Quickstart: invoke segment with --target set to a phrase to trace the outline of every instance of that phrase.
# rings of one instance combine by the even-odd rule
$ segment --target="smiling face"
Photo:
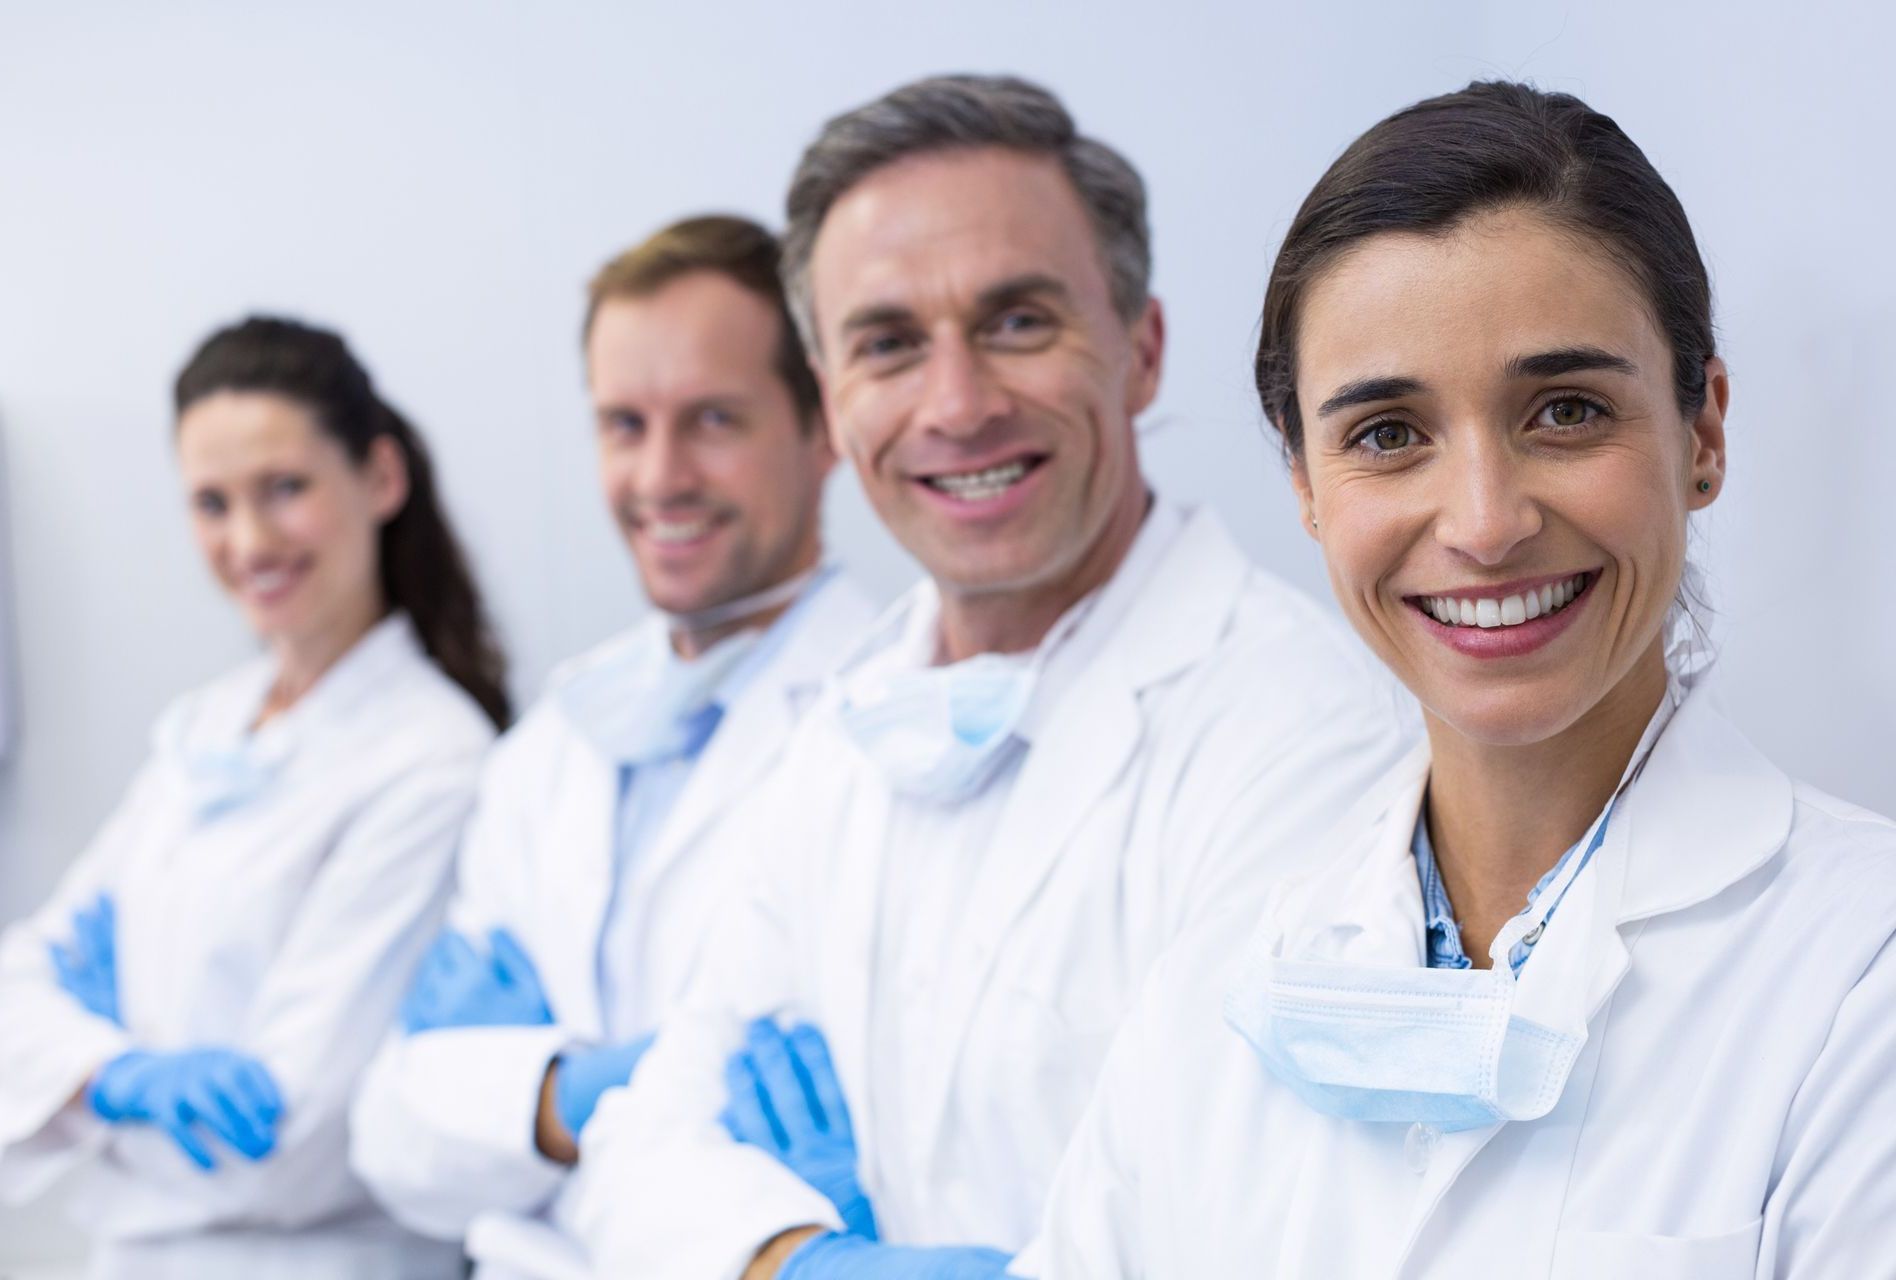
[[[1616,701],[1655,698],[1663,679],[1663,625],[1683,571],[1687,514],[1715,499],[1723,476],[1726,378],[1713,359],[1706,406],[1688,420],[1673,392],[1673,356],[1637,283],[1602,248],[1530,211],[1510,210],[1480,215],[1443,234],[1386,233],[1349,249],[1309,288],[1298,327],[1297,395],[1307,418],[1304,448],[1293,469],[1307,522],[1322,543],[1336,595],[1355,628],[1439,722],[1475,741],[1507,746],[1545,741]]]
[[[802,423],[791,392],[774,366],[782,322],[768,302],[719,272],[702,269],[683,275],[646,296],[608,298],[598,309],[587,340],[588,379],[596,417],[602,486],[653,604],[670,614],[701,611],[763,590],[814,564],[819,553],[822,484],[834,459],[820,426]]]
[[[825,401],[837,450],[851,459],[880,518],[941,586],[946,607],[969,597],[1031,596],[1056,609],[1109,576],[1142,519],[1146,496],[1134,446],[1133,419],[1157,394],[1163,330],[1155,302],[1130,324],[1115,312],[1094,231],[1071,183],[1054,158],[978,148],[910,156],[874,172],[835,201],[813,246],[810,277]]]
[[[256,635],[270,645],[323,649],[332,638],[359,634],[385,611],[380,575],[379,537],[382,526],[400,510],[407,497],[407,478],[398,447],[388,436],[375,441],[366,460],[358,465],[301,403],[273,393],[224,391],[205,396],[182,412],[177,431],[177,449],[196,540],[217,581],[235,601]]]

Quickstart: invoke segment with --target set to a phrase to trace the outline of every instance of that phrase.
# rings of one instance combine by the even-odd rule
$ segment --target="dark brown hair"
[[[506,725],[512,714],[504,683],[506,661],[483,608],[478,589],[440,501],[428,452],[416,430],[378,395],[367,372],[337,334],[284,318],[254,317],[210,335],[176,378],[174,401],[177,414],[218,391],[267,392],[302,405],[358,465],[365,460],[375,439],[386,436],[396,443],[405,459],[409,492],[403,507],[381,527],[379,542],[381,585],[389,604],[408,613],[430,658],[474,699],[498,728]]]
[[[820,392],[788,310],[786,296],[779,276],[780,250],[777,238],[756,222],[734,215],[713,214],[692,217],[671,224],[606,263],[590,281],[582,341],[589,336],[600,307],[609,299],[648,297],[687,273],[706,271],[719,273],[760,297],[777,315],[780,333],[774,369],[790,392],[801,424],[808,430],[814,429],[820,407]]]
[[[1368,237],[1387,232],[1444,232],[1483,211],[1512,206],[1535,209],[1605,248],[1642,288],[1674,357],[1675,398],[1687,417],[1695,416],[1706,395],[1705,362],[1716,354],[1708,274],[1679,199],[1640,150],[1613,120],[1571,95],[1545,92],[1523,83],[1483,82],[1415,104],[1379,122],[1350,145],[1318,182],[1296,214],[1275,261],[1264,304],[1254,376],[1263,407],[1292,457],[1301,453],[1304,427],[1295,387],[1297,329],[1304,294],[1339,254]]]

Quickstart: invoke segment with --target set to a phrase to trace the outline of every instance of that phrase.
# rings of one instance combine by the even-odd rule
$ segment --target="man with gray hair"
[[[877,513],[928,573],[848,656],[737,833],[760,853],[756,881],[709,941],[687,1013],[669,1021],[630,1087],[607,1094],[587,1131],[573,1222],[600,1274],[799,1279],[997,1276],[1027,1239],[1115,1028],[1157,952],[1201,917],[1252,903],[1403,748],[1406,705],[1314,603],[1247,563],[1215,517],[1155,498],[1141,472],[1132,423],[1158,393],[1164,341],[1162,310],[1149,295],[1144,185],[1121,155],[1081,135],[1053,95],[1014,78],[954,76],[915,82],[829,123],[803,157],[789,194],[784,274],[797,320],[807,336],[836,450],[852,462]]]

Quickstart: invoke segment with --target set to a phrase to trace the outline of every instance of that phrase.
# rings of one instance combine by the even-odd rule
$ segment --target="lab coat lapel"
[[[536,878],[547,887],[538,932],[548,942],[534,956],[560,1019],[585,1038],[603,1037],[605,1020],[598,977],[599,950],[612,893],[619,813],[619,766],[602,755],[576,731],[568,736],[559,776],[559,798],[549,807],[546,837],[538,856],[564,866],[560,873]]]
[[[969,948],[967,963],[955,969],[944,993],[943,1024],[955,1038],[921,1097],[939,1132],[958,1058],[972,1024],[973,1012],[1008,937],[1051,873],[1081,823],[1122,776],[1146,730],[1139,699],[1140,691],[1190,665],[1213,647],[1225,628],[1249,567],[1214,516],[1200,512],[1190,516],[1136,578],[1107,584],[1092,617],[1069,639],[1074,651],[1064,657],[1071,675],[1053,691],[1049,706],[1030,708],[1031,742],[989,855],[984,858],[968,904]]]
[[[791,693],[771,671],[770,687],[752,686],[729,708],[695,767],[673,811],[667,815],[658,837],[633,870],[634,893],[645,893],[688,853],[718,816],[727,810],[735,798],[744,795],[777,756],[792,725]]]

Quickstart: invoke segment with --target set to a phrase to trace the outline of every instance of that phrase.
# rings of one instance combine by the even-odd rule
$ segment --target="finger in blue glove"
[[[833,1203],[850,1234],[872,1241],[878,1239],[872,1203],[859,1182],[857,1152],[847,1105],[824,1039],[815,1026],[799,1024],[786,1034],[769,1018],[752,1021],[746,1032],[746,1047],[727,1060],[725,1074],[728,1096],[724,1122],[737,1140],[765,1149]]]
[[[812,1237],[795,1251],[778,1272],[777,1280],[993,1280],[1005,1276],[1012,1257],[994,1249],[971,1247],[916,1247],[883,1245],[847,1235],[831,1233]]]
[[[430,948],[403,1003],[400,1016],[405,1031],[410,1034],[451,1027],[480,1026],[534,1026],[551,1024],[552,1014],[536,970],[528,954],[511,933],[498,927],[489,933],[490,955],[482,955],[466,937],[453,929],[445,930]]]
[[[99,1070],[88,1093],[88,1102],[99,1117],[113,1124],[149,1123],[163,1130],[195,1165],[208,1172],[218,1165],[211,1148],[196,1132],[201,1126],[250,1160],[261,1160],[275,1148],[277,1123],[284,1109],[281,1094],[266,1068],[255,1059],[227,1049],[203,1048],[164,1053],[136,1050],[120,1055]]]
[[[57,980],[62,988],[91,1013],[121,1026],[116,977],[115,908],[109,895],[101,893],[91,905],[73,913],[73,937],[70,943],[48,943],[48,954]]]
[[[627,1084],[654,1037],[648,1034],[622,1043],[571,1049],[559,1054],[553,1087],[555,1112],[576,1143],[606,1090]]]

